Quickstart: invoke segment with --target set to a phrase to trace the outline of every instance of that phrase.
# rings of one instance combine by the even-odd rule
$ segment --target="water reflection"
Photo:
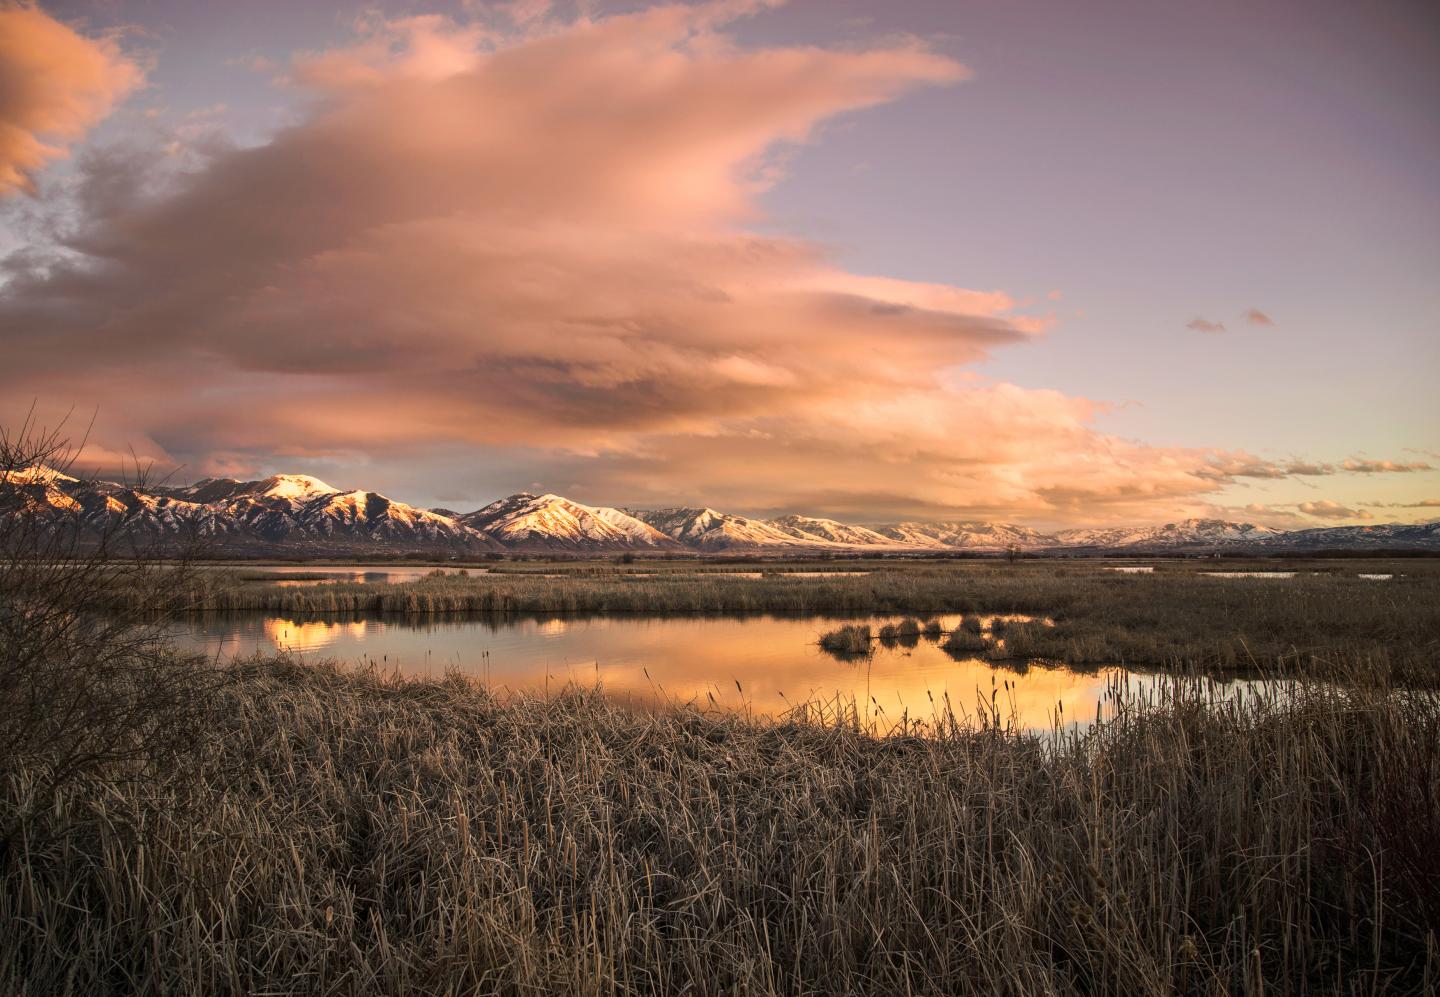
[[[470,574],[486,574],[489,570],[480,566],[463,569],[443,569],[433,565],[404,567],[389,565],[226,565],[201,565],[202,570],[228,571],[237,573],[247,582],[260,584],[269,583],[286,587],[318,585],[337,582],[373,584],[398,584],[415,582],[437,571],[447,574],[464,572]]]
[[[261,623],[264,638],[275,649],[283,649],[299,652],[322,650],[332,645],[343,636],[354,642],[363,642],[366,634],[366,622],[362,620],[347,623],[330,620],[299,621],[278,617],[264,617]]]
[[[1120,669],[1102,668],[1084,672],[1014,663],[1000,670],[979,656],[958,658],[931,639],[876,641],[871,654],[848,664],[820,651],[817,637],[840,623],[832,617],[524,618],[416,619],[400,617],[305,618],[260,614],[210,614],[185,623],[177,637],[183,646],[223,658],[288,649],[311,659],[332,658],[405,674],[438,677],[452,668],[500,689],[553,691],[571,682],[587,686],[600,683],[609,694],[640,701],[692,702],[774,716],[806,701],[853,697],[862,714],[881,726],[904,715],[926,718],[947,704],[959,715],[973,715],[996,695],[1002,714],[1012,709],[1022,726],[1047,729],[1062,702],[1065,716],[1092,717],[1111,682],[1122,680]],[[898,618],[874,617],[849,621],[880,627]],[[959,616],[939,617],[947,632],[959,624]]]

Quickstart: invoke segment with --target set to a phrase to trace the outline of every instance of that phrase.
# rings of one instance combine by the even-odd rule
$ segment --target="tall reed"
[[[280,660],[235,664],[209,746],[154,786],[94,785],[69,793],[0,858],[0,992],[24,995],[151,993],[201,994],[726,993],[1169,994],[1422,992],[1439,981],[1440,696],[1365,685],[1313,685],[1221,702],[1198,680],[1175,681],[1147,699],[1117,685],[1105,720],[1040,737],[1007,726],[1000,685],[993,714],[967,725],[943,709],[880,738],[859,731],[856,709],[812,703],[781,723],[691,710],[633,712],[583,690],[548,699],[501,699],[458,678],[424,684]],[[24,770],[7,772],[0,801],[15,807],[29,785]]]

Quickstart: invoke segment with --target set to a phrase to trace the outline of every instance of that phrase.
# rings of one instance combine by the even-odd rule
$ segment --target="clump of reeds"
[[[878,632],[878,641],[887,648],[901,647],[912,648],[918,645],[921,632],[921,625],[920,621],[912,617],[904,619],[897,623],[887,623],[881,626]]]
[[[1063,651],[1063,642],[1055,639],[1053,630],[1036,621],[1009,621],[1003,629],[1003,637],[996,645],[992,653],[994,657],[1015,659],[1058,658]]]
[[[954,655],[972,656],[976,653],[985,651],[989,643],[981,634],[958,626],[948,634],[940,644],[941,649]]]
[[[409,682],[275,660],[233,666],[209,738],[153,783],[91,781],[70,788],[0,851],[0,992],[18,994],[213,993],[756,993],[1136,994],[1428,992],[1440,976],[1440,821],[1440,696],[1380,687],[1307,684],[1224,700],[1202,681],[1175,681],[1145,696],[1118,684],[1100,723],[1038,735],[1015,733],[998,707],[973,725],[946,710],[877,738],[858,728],[855,709],[808,707],[777,723],[687,710],[635,711],[583,690],[548,699],[501,699],[463,680]],[[0,759],[0,809],[23,807],[31,774]]]
[[[844,625],[820,636],[819,645],[824,651],[843,656],[861,656],[869,653],[873,637],[871,627],[867,624]]]
[[[944,634],[943,625],[939,619],[932,618],[924,623],[923,630],[926,639],[932,641],[939,641]]]

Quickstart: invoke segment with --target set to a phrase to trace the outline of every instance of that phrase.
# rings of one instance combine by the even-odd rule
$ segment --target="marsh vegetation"
[[[468,681],[410,682],[278,659],[234,663],[207,714],[212,736],[145,785],[97,778],[72,787],[7,844],[0,867],[0,991],[19,994],[595,992],[1208,994],[1421,992],[1440,978],[1440,820],[1440,698],[1370,683],[1302,685],[1294,695],[1214,702],[1193,679],[1124,702],[1104,724],[1043,736],[1014,731],[1001,712],[964,724],[944,714],[880,738],[857,728],[852,710],[802,708],[778,723],[696,710],[633,712],[591,692],[503,700]],[[33,773],[8,765],[0,806],[23,806]]]
[[[1151,573],[1117,573],[1098,565],[1057,562],[924,562],[882,566],[861,575],[783,572],[749,578],[734,572],[620,571],[598,574],[577,568],[505,574],[436,573],[406,584],[329,583],[300,588],[238,580],[223,571],[196,573],[171,591],[174,606],[209,611],[261,611],[292,614],[393,613],[416,615],[475,614],[606,614],[787,613],[869,616],[880,614],[924,620],[942,613],[970,618],[1016,615],[1043,617],[1054,626],[1022,626],[1004,642],[1011,658],[1024,657],[1082,667],[1117,664],[1255,674],[1277,671],[1326,674],[1357,655],[1399,680],[1435,683],[1440,655],[1440,560],[1321,565],[1286,579],[1213,578],[1194,565],[1165,566]],[[1362,578],[1358,569],[1387,566],[1396,577],[1382,581]],[[956,651],[986,650],[972,641],[957,637]],[[127,605],[131,594],[121,589],[109,594],[116,605]]]
[[[869,653],[871,648],[872,634],[870,625],[850,624],[825,633],[819,638],[819,646],[830,653],[843,657],[863,656]]]

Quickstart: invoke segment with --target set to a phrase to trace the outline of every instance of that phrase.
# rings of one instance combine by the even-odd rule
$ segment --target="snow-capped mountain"
[[[1104,552],[1371,549],[1440,549],[1440,524],[1321,527],[1286,532],[1253,524],[1194,518],[1158,526],[1063,530],[1048,534],[1024,526],[976,521],[908,522],[868,528],[800,514],[765,521],[701,507],[639,510],[585,505],[555,494],[516,493],[469,514],[410,506],[369,490],[342,490],[309,475],[281,474],[254,481],[212,477],[186,486],[139,486],[79,478],[44,467],[0,475],[0,515],[26,510],[77,523],[98,533],[119,530],[167,542],[195,538],[212,544],[217,553],[311,555],[380,552],[457,556],[512,549],[581,554],[617,551],[803,554],[807,552],[908,554],[993,553],[1013,547],[1032,552]]]
[[[163,487],[153,489],[158,493],[196,503],[209,503],[242,497],[259,500],[276,499],[301,504],[321,496],[339,494],[341,490],[309,475],[289,474],[278,474],[259,481],[240,481],[228,478],[207,478],[190,486],[169,488]]]
[[[537,495],[520,493],[497,501],[475,512],[459,517],[460,523],[490,536],[507,546],[561,549],[615,548],[679,549],[680,544],[652,526],[617,509],[587,506],[553,494]]]
[[[79,479],[53,468],[42,465],[33,466],[0,472],[5,483],[13,486],[54,485],[58,487],[68,484],[78,483]]]
[[[75,515],[97,534],[117,530],[162,541],[196,539],[240,552],[347,552],[357,549],[438,550],[468,554],[501,548],[494,539],[446,517],[401,503],[371,491],[344,491],[306,475],[278,475],[258,481],[243,482],[230,479],[210,479],[185,487],[158,487],[145,491],[108,481],[88,481],[66,476],[49,477],[43,486],[27,485],[26,489],[45,487],[44,506],[54,513]]]
[[[1053,537],[1030,528],[1008,524],[973,521],[953,522],[907,522],[879,528],[879,532],[894,541],[916,546],[941,549],[958,548],[988,551],[1005,549],[1013,545],[1026,550],[1056,545]]]
[[[796,515],[791,515],[767,521],[769,525],[800,541],[858,547],[894,548],[898,545],[896,540],[866,527],[848,525],[834,520]]]
[[[1248,523],[1234,523],[1217,519],[1188,519],[1162,526],[1064,530],[1052,535],[1056,546],[1108,548],[1151,548],[1256,546],[1268,544],[1283,535],[1283,531]]]
[[[1383,524],[1371,526],[1349,526],[1314,528],[1280,533],[1268,541],[1266,545],[1302,549],[1338,548],[1342,549],[1389,548],[1440,548],[1440,521],[1420,524]]]
[[[641,520],[686,547],[711,552],[738,549],[791,549],[815,545],[817,541],[801,539],[766,521],[722,513],[709,508],[672,508],[656,510],[625,510],[627,514]]]

